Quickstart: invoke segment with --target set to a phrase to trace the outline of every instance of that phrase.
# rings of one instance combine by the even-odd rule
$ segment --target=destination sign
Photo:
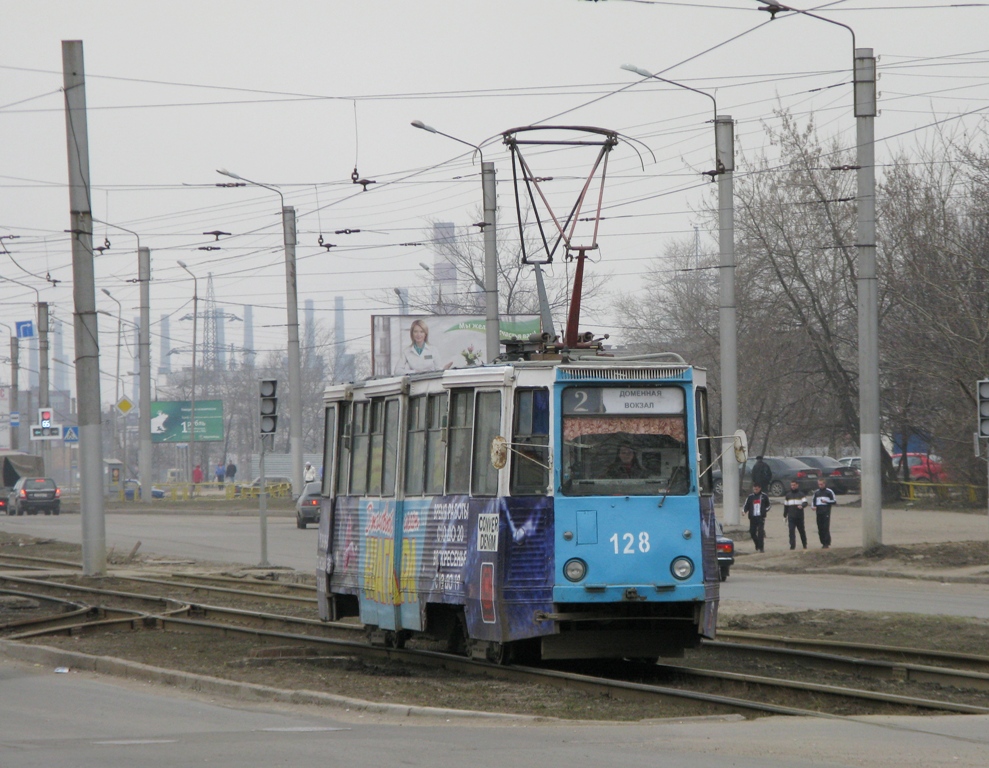
[[[685,401],[683,388],[675,387],[662,387],[637,386],[633,387],[611,387],[569,388],[563,391],[563,414],[568,415],[670,415],[683,413]]]

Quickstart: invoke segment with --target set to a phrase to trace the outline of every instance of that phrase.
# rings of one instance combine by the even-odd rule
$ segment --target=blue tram
[[[715,633],[719,588],[714,510],[708,469],[711,464],[705,374],[673,355],[638,358],[567,355],[332,386],[326,391],[324,465],[317,573],[320,618],[328,621],[358,615],[375,641],[397,645],[413,634],[425,635],[453,651],[502,662],[509,659],[648,658],[677,655]]]

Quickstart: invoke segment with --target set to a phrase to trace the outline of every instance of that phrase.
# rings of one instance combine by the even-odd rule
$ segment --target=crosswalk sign
[[[63,429],[63,440],[64,444],[79,443],[79,430],[78,426],[65,426]]]

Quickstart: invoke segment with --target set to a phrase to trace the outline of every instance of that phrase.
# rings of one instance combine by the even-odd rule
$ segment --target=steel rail
[[[815,666],[833,669],[842,668],[857,675],[904,682],[933,683],[979,690],[989,690],[989,674],[983,672],[878,659],[858,658],[814,651],[732,642],[707,641],[703,647],[748,653],[760,656],[777,656],[811,662]]]
[[[231,588],[192,583],[132,576],[114,575],[112,578],[156,585],[183,588],[201,592],[221,594],[228,594],[251,597],[263,597],[268,599],[316,605],[318,598],[280,594],[259,589],[255,590],[236,590]]]
[[[947,662],[989,674],[989,656],[897,646],[886,646],[873,644],[830,640],[801,638],[735,631],[724,631],[718,630],[719,641],[705,641],[703,645],[733,645],[740,641],[757,641],[766,647],[797,649],[822,649],[827,651],[856,652],[877,655],[891,655],[918,660]],[[729,642],[721,642],[725,638]]]
[[[45,563],[54,564],[61,567],[70,567],[81,571],[82,563],[52,558],[45,558],[23,555],[16,555],[8,553],[0,553],[0,560],[12,560],[20,562],[26,562],[30,564],[36,564]]]
[[[836,686],[722,671],[670,665],[658,665],[660,669],[689,677],[732,681],[769,688],[782,688],[809,693],[816,693],[849,699],[876,701],[889,704],[941,711],[948,711],[969,714],[989,714],[989,707],[950,702]]]

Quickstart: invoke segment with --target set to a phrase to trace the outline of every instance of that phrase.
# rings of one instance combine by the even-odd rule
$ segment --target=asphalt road
[[[84,672],[59,674],[0,656],[0,764],[5,768],[116,768],[208,765],[217,768],[256,766],[428,765],[432,768],[505,768],[542,768],[548,765],[588,768],[603,766],[685,768],[843,768],[869,766],[924,768],[934,765],[983,768],[989,746],[989,716],[860,719],[767,717],[752,721],[713,719],[655,721],[631,724],[543,723],[447,718],[392,719],[346,711],[220,700],[137,681],[102,679]]]

